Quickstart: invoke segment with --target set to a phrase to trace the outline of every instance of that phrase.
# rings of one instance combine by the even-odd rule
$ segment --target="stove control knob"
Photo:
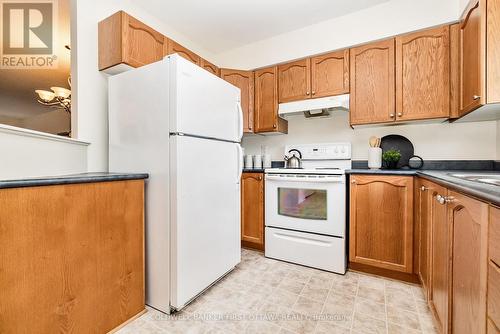
[[[339,152],[338,147],[335,147],[334,152],[337,153]]]

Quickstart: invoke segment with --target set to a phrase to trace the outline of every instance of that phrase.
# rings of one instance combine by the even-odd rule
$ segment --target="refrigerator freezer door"
[[[236,142],[240,142],[242,135],[241,127],[242,117],[239,105],[240,101],[240,89],[177,55],[173,55],[169,57],[171,63],[172,71],[170,90],[171,123],[170,132],[188,134],[197,136],[213,138]],[[150,98],[161,98],[161,96],[153,96]]]
[[[179,309],[225,274],[234,268],[240,261],[240,189],[239,180],[240,152],[238,144],[220,141],[183,136],[171,136],[170,142],[171,156],[170,186],[171,196],[171,306]]]

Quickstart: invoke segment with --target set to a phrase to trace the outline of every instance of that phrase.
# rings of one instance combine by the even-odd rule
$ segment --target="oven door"
[[[265,222],[266,226],[328,235],[340,237],[345,237],[345,175],[316,175],[294,174],[267,174],[265,186]]]

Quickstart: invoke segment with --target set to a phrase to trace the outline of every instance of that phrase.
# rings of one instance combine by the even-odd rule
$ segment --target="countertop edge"
[[[55,176],[40,177],[25,179],[0,180],[0,189],[15,188],[29,187],[72,184],[91,183],[116,181],[139,180],[149,178],[149,174],[145,173],[84,173],[80,174],[76,174]]]

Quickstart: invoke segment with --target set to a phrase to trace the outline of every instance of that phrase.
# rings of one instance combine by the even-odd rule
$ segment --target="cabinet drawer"
[[[489,265],[488,282],[488,315],[491,320],[498,326],[500,323],[500,267],[497,266],[490,261]]]
[[[489,235],[489,256],[492,261],[500,267],[500,208],[490,207],[490,212]]]

